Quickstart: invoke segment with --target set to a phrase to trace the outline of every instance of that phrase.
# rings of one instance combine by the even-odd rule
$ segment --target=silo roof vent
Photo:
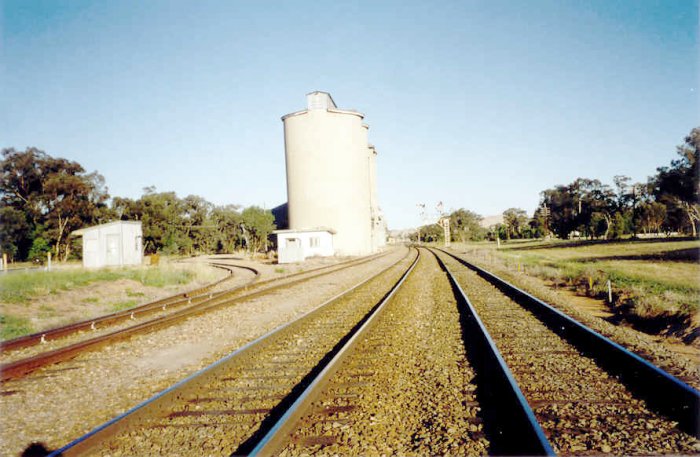
[[[316,91],[311,93],[307,94],[307,106],[308,110],[319,110],[336,109],[337,107],[330,94],[325,92]]]

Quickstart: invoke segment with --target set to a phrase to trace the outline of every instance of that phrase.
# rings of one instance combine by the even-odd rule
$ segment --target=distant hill
[[[411,235],[417,233],[417,229],[413,228],[408,229],[388,230],[389,242],[395,242],[408,241]]]
[[[484,228],[489,228],[496,225],[504,223],[503,222],[503,217],[502,213],[497,215],[488,216],[484,216],[482,220],[480,221],[480,225]]]

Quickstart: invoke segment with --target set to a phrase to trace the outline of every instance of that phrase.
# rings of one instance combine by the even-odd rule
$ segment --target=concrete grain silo
[[[372,179],[370,167],[373,160],[367,140],[368,127],[362,123],[364,115],[355,111],[338,109],[330,95],[323,92],[314,92],[307,95],[307,109],[283,116],[287,181],[289,230],[293,231],[328,228],[334,231],[333,246],[337,255],[365,255],[376,251],[376,244],[373,240],[373,208]]]

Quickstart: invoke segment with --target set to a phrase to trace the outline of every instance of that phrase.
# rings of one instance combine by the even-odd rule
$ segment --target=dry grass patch
[[[652,333],[672,333],[681,334],[691,341],[698,336],[700,305],[700,240],[647,240],[612,242],[572,242],[558,240],[552,241],[504,242],[498,250],[494,243],[476,243],[456,246],[483,262],[510,270],[523,272],[551,282],[557,286],[571,288],[581,295],[608,300],[608,280],[611,284],[613,298],[612,309],[621,318],[628,320]]]
[[[221,278],[227,274],[222,270],[195,263],[164,263],[156,267],[141,267],[95,270],[85,270],[79,269],[29,272],[0,275],[0,311],[4,317],[2,324],[2,339],[8,339],[129,308],[187,290],[197,288]]]

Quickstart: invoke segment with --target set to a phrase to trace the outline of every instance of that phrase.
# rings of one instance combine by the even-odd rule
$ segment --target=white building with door
[[[111,266],[140,265],[143,259],[143,246],[142,223],[138,221],[117,221],[73,231],[72,235],[83,236],[83,266],[87,268],[97,268]]]
[[[324,257],[334,255],[333,236],[336,232],[330,229],[320,228],[319,229],[297,230],[278,230],[274,232],[277,236],[278,250],[278,263],[291,263],[304,261],[307,257],[320,256]]]

